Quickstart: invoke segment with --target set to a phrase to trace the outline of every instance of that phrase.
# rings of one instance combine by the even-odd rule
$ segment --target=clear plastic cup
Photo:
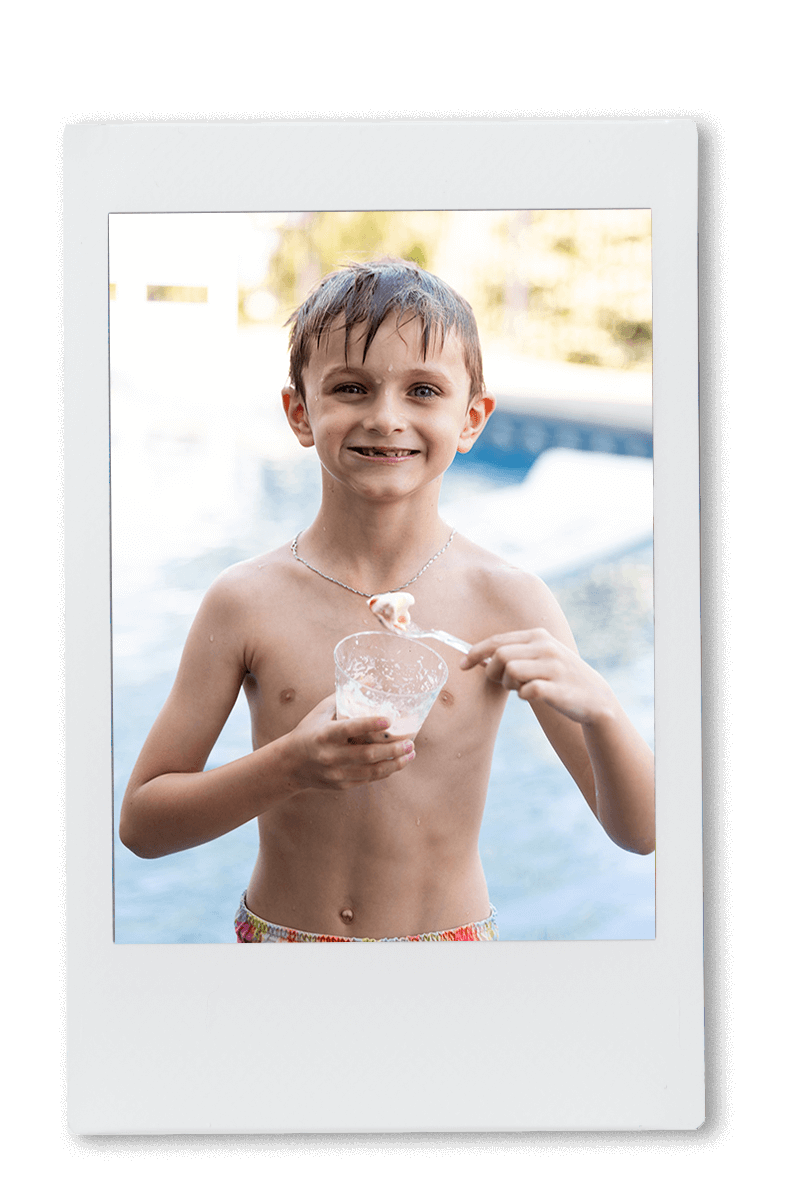
[[[448,676],[447,664],[440,655],[420,642],[392,633],[373,631],[365,631],[347,637],[338,643],[334,651],[336,674],[336,708],[338,717],[384,716],[390,719],[389,731],[396,735],[414,737],[423,724]]]

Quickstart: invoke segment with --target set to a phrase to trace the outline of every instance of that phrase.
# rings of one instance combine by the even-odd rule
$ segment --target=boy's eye
[[[365,385],[352,381],[344,381],[335,385],[332,390],[334,394],[360,395],[360,396],[369,394]],[[409,389],[409,395],[419,399],[431,399],[440,393],[433,385],[425,384],[416,384]]]

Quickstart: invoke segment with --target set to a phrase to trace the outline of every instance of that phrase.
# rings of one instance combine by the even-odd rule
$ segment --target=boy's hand
[[[584,725],[592,725],[612,714],[618,708],[612,689],[597,672],[580,658],[577,651],[561,642],[545,629],[534,629],[496,635],[474,645],[460,664],[461,669],[467,670],[483,663],[488,679],[518,693],[520,699],[546,703],[570,719]]]
[[[335,699],[333,695],[319,703],[288,736],[294,755],[294,777],[300,789],[343,790],[381,780],[404,768],[415,756],[412,740],[402,737],[397,737],[386,732],[390,722],[385,718],[370,717],[345,719],[335,719]]]

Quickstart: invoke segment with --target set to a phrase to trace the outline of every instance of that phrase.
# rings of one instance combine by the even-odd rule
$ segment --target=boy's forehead
[[[407,315],[399,319],[391,313],[380,325],[365,353],[369,324],[354,325],[346,342],[346,326],[341,317],[336,320],[327,334],[322,335],[319,346],[313,343],[305,369],[318,368],[322,371],[338,366],[360,366],[381,354],[397,355],[398,359],[411,358],[422,364],[433,364],[447,370],[462,370],[467,373],[464,350],[460,337],[454,329],[446,331],[434,328],[426,349],[424,343],[424,328],[421,318]]]

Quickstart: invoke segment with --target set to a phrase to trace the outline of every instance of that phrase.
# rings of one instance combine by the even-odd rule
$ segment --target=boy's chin
[[[395,468],[387,478],[383,470],[378,475],[371,472],[368,476],[350,475],[343,473],[334,473],[324,468],[324,473],[329,487],[333,490],[339,487],[348,494],[369,502],[388,502],[408,499],[426,492],[440,489],[444,472],[430,478],[423,478],[418,480],[408,479]]]

